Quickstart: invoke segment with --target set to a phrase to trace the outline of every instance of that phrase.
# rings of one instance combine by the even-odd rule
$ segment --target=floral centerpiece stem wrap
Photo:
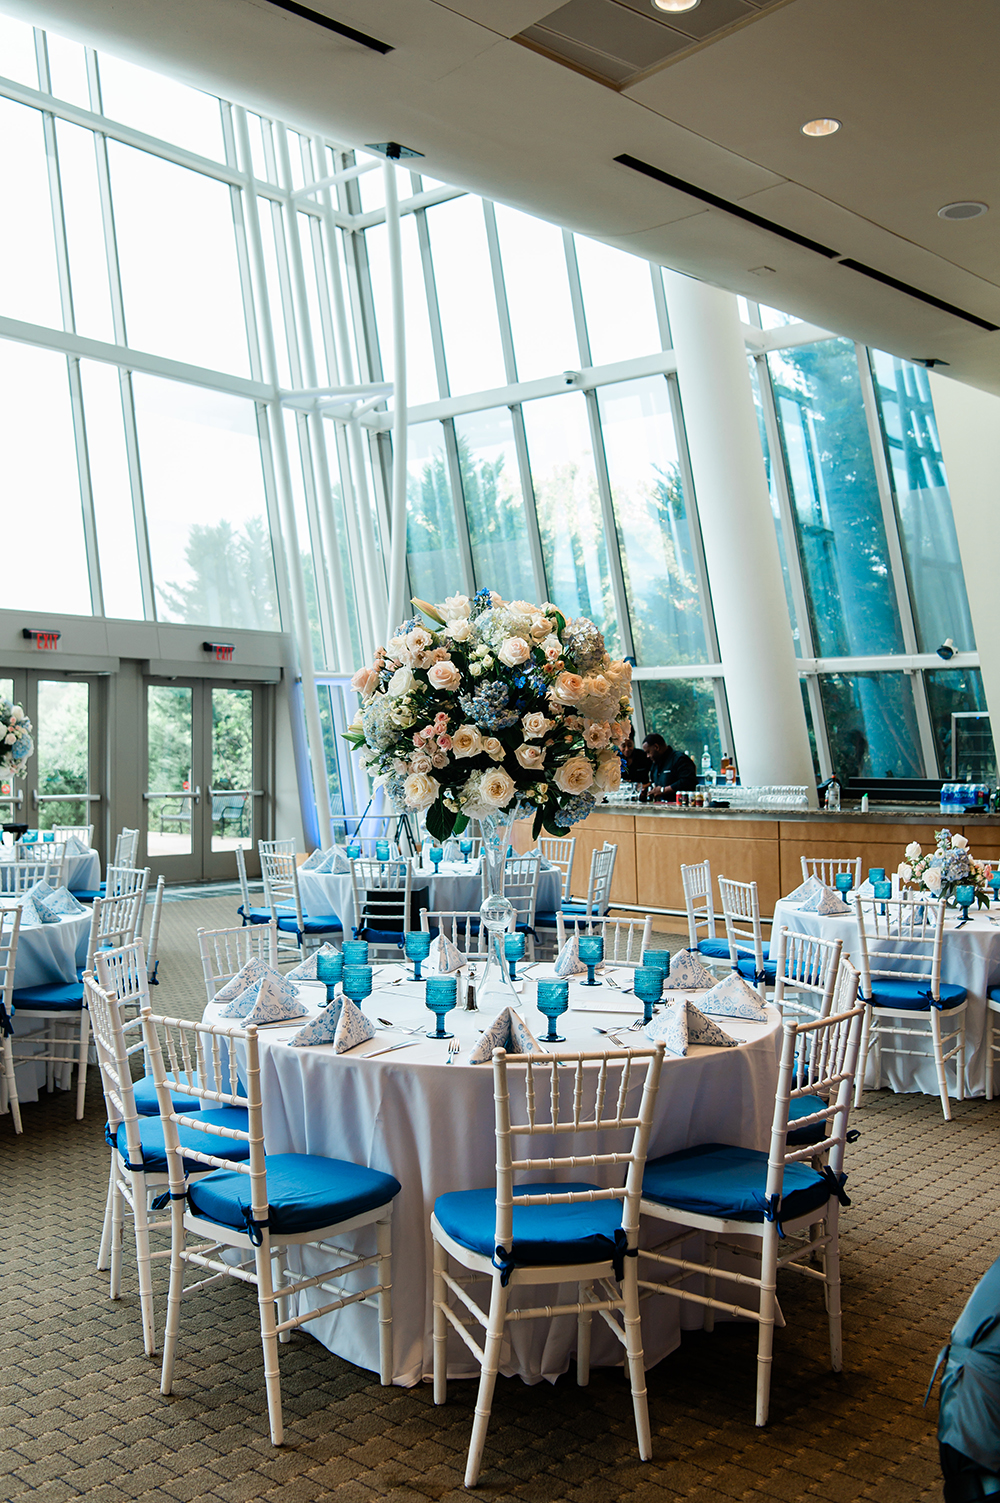
[[[918,842],[913,842],[907,846],[904,857],[897,870],[901,884],[925,891],[954,905],[956,889],[964,884],[974,887],[977,908],[988,908],[991,892],[989,884],[992,873],[991,863],[978,861],[971,856],[968,839],[959,834],[953,835],[947,828],[935,832],[936,848],[925,856]]]

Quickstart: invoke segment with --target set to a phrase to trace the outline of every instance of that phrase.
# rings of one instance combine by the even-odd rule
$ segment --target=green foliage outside
[[[268,524],[263,516],[250,517],[241,529],[224,520],[216,524],[192,525],[184,552],[190,575],[182,585],[174,582],[159,585],[157,592],[161,619],[197,624],[271,631],[280,630],[275,583],[273,554]]]
[[[88,728],[89,685],[85,683],[42,681],[38,684],[38,707],[36,733],[37,787],[40,795],[88,792],[88,771],[89,757]],[[87,802],[68,800],[64,802],[41,803],[37,813],[37,828],[50,829],[57,825],[77,825],[91,823]],[[22,818],[29,820],[32,816],[27,812]]]

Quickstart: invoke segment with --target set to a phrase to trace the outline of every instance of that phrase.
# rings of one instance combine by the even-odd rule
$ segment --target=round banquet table
[[[76,980],[77,968],[86,963],[92,914],[88,911],[81,914],[62,916],[57,923],[21,925],[15,962],[14,989]],[[46,1068],[44,1064],[35,1065],[29,1060],[16,1066],[16,1079],[19,1102],[26,1103],[37,1101],[39,1092],[45,1086]],[[18,1013],[15,1002],[13,1022],[15,1040],[41,1028],[39,1020],[30,1013]],[[71,1013],[66,1021],[75,1029],[79,1022],[79,1016]],[[56,1072],[62,1077],[69,1072]]]
[[[88,848],[81,854],[67,856],[65,869],[66,885],[70,891],[92,891],[98,889],[101,879],[100,855],[95,849]],[[0,846],[0,861],[14,861],[14,848],[10,846]],[[38,859],[44,859],[46,843],[37,842]]]
[[[482,881],[478,859],[467,863],[442,860],[438,874],[432,865],[413,867],[413,891],[426,894],[425,906],[431,911],[478,911],[482,901]],[[341,920],[345,936],[349,938],[357,921],[350,873],[321,873],[300,867],[299,880],[301,900],[306,914],[334,913]],[[541,913],[557,911],[562,901],[562,874],[556,867],[544,868],[539,873],[537,911]]]
[[[959,929],[960,911],[947,910],[942,950],[941,980],[967,988],[965,1074],[967,1095],[984,1095],[985,1086],[985,1055],[984,1038],[987,988],[1000,981],[1000,925],[994,924],[983,910]],[[843,952],[858,964],[857,924],[854,915],[824,915],[802,911],[798,905],[781,900],[775,905],[772,936],[776,937],[780,926],[826,939],[842,938]],[[928,1034],[926,1057],[882,1055],[882,1082],[895,1092],[918,1092],[938,1096],[938,1088]],[[865,1085],[872,1089],[876,1086],[874,1054],[869,1059]],[[905,1038],[900,1041],[904,1048],[921,1049],[920,1039]]]
[[[403,1187],[393,1207],[393,1382],[409,1387],[432,1373],[431,1241],[428,1222],[438,1194],[486,1186],[496,1182],[492,1064],[470,1065],[469,1054],[498,1010],[496,1004],[474,1012],[455,1009],[444,1025],[460,1039],[461,1049],[449,1066],[447,1044],[423,1036],[435,1021],[423,1004],[423,987],[409,980],[386,984],[404,973],[400,966],[377,969],[374,990],[363,1006],[368,1017],[422,1029],[417,1042],[389,1053],[372,1054],[414,1036],[387,1029],[349,1053],[336,1056],[332,1046],[288,1047],[298,1025],[265,1027],[259,1034],[265,1141],[268,1153],[303,1152],[350,1160],[394,1174]],[[691,1047],[687,1058],[665,1057],[649,1158],[708,1141],[766,1149],[773,1111],[781,1019],[770,1007],[766,1024],[720,1019],[727,1032],[741,1040],[738,1048]],[[513,1324],[502,1351],[501,1371],[532,1383],[555,1378],[567,1369],[576,1341],[575,1316]],[[632,996],[571,984],[571,1010],[558,1021],[568,1049],[595,1050],[602,1045],[594,1026],[626,1028],[638,1012]],[[332,1352],[368,1370],[379,1368],[375,1305],[359,1303],[305,1326]],[[679,1345],[681,1328],[701,1327],[699,1308],[664,1297],[643,1302],[643,1332],[647,1365],[658,1361]],[[622,1349],[602,1323],[593,1323],[593,1364],[620,1365]],[[456,1378],[479,1376],[465,1346],[455,1337],[449,1347],[449,1375]],[[533,982],[525,982],[520,1012],[538,1037],[547,1025],[535,1007]],[[371,1228],[337,1242],[364,1252],[375,1251]],[[575,1286],[548,1287],[546,1303],[575,1297]],[[595,1151],[591,1134],[569,1139],[581,1152]],[[224,1008],[209,1004],[205,1020],[217,1023]],[[312,1266],[308,1248],[304,1255],[306,1272],[321,1272],[322,1263]],[[316,1292],[301,1296],[318,1305],[329,1297]],[[518,1294],[527,1304],[537,1296],[530,1287]],[[641,1047],[642,1033],[621,1035]],[[663,1239],[659,1222],[651,1235],[654,1243]]]

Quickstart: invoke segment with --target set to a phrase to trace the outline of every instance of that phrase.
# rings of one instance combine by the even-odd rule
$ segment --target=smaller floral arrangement
[[[24,775],[28,759],[34,751],[34,743],[31,735],[32,725],[25,715],[22,707],[0,698],[0,770],[12,773],[15,777]]]
[[[897,870],[901,884],[924,890],[954,904],[956,888],[964,885],[974,887],[977,908],[988,908],[991,895],[989,883],[992,873],[991,863],[977,861],[970,855],[968,839],[959,834],[952,835],[947,828],[935,833],[936,848],[924,856],[918,842],[911,842],[906,848],[904,858]]]

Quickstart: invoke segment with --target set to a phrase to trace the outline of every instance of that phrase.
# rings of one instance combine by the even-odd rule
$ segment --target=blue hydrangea
[[[462,694],[459,699],[460,707],[468,719],[480,728],[492,733],[515,724],[519,718],[518,710],[508,708],[509,694],[506,686],[497,682],[488,682],[479,686],[474,694]]]
[[[572,798],[555,813],[553,822],[560,827],[566,828],[586,818],[594,810],[594,800],[585,795],[577,795]]]
[[[492,608],[492,598],[491,591],[487,589],[480,589],[475,595],[470,607],[470,619],[474,619],[486,611]]]

